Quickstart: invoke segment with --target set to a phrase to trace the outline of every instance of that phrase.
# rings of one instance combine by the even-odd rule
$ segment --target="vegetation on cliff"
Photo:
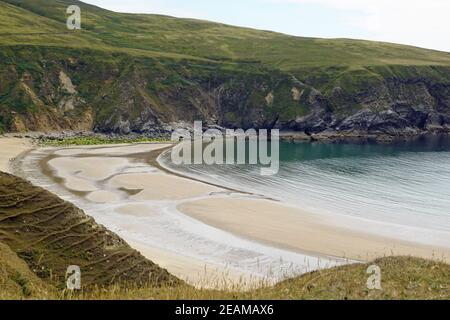
[[[53,138],[45,137],[37,140],[40,146],[77,146],[100,145],[112,145],[119,144],[142,143],[174,143],[168,138],[148,138],[140,136],[106,136],[96,134],[98,135],[87,135],[71,137],[63,137]]]

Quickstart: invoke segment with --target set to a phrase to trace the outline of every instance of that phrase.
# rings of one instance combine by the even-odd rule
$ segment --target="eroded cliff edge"
[[[86,49],[65,49],[29,46],[9,46],[0,50],[0,130],[13,132],[67,130],[109,132],[124,134],[133,132],[156,136],[167,133],[177,127],[190,127],[194,120],[202,120],[205,124],[231,128],[277,128],[311,135],[336,136],[366,136],[370,135],[407,136],[430,132],[450,132],[450,66],[409,66],[325,67],[303,68],[288,72],[270,68],[255,62],[228,63],[204,62],[163,58],[132,57],[125,54],[104,52]]]

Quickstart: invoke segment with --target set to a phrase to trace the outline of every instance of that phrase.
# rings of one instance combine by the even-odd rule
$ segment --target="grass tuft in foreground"
[[[377,300],[432,299],[445,300],[450,299],[450,265],[444,263],[409,257],[385,257],[368,264],[357,264],[339,267],[311,273],[282,282],[272,287],[267,286],[260,289],[244,292],[234,289],[225,291],[217,290],[196,289],[187,285],[183,285],[172,288],[140,288],[114,286],[110,288],[72,295],[70,299],[178,299],[209,300],[213,299],[240,300],[339,300]],[[374,263],[381,268],[381,278],[382,290],[368,290],[367,285],[367,268]]]
[[[373,262],[382,269],[382,290],[369,290],[366,285],[368,276],[366,270],[370,264],[358,264],[340,267],[311,273],[292,279],[284,281],[274,286],[265,286],[257,290],[244,291],[235,286],[227,290],[197,289],[186,284],[181,284],[177,286],[159,286],[149,285],[144,287],[132,284],[122,285],[117,284],[107,287],[95,287],[89,290],[81,291],[75,291],[59,290],[39,279],[28,270],[22,268],[26,265],[17,258],[8,264],[15,263],[22,267],[20,274],[14,273],[8,266],[9,274],[5,273],[4,262],[0,260],[0,284],[3,289],[0,295],[0,299],[43,299],[66,300],[218,300],[359,300],[446,300],[450,299],[450,265],[444,263],[409,257],[391,257],[379,259]]]

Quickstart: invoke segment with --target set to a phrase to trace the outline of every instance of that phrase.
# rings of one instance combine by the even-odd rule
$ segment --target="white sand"
[[[31,141],[28,139],[27,139],[0,137],[0,171],[6,172],[10,173],[10,161],[14,158],[20,155],[20,154],[33,148]]]
[[[116,193],[109,191],[102,190],[98,190],[90,193],[85,197],[90,201],[97,203],[107,203],[116,202],[121,200],[120,196]]]
[[[120,146],[120,155],[109,148],[89,149],[89,156],[84,148],[66,149],[55,151],[49,149],[40,154],[40,159],[49,152],[54,155],[49,162],[54,175],[65,179],[62,185],[67,190],[92,191],[83,197],[84,201],[77,201],[78,193],[71,200],[99,222],[114,231],[156,263],[163,266],[176,275],[194,285],[213,288],[222,288],[236,285],[243,289],[262,284],[262,278],[266,283],[275,281],[287,272],[302,272],[313,270],[319,267],[339,264],[344,261],[322,259],[284,251],[242,240],[220,230],[208,226],[179,213],[176,209],[177,204],[185,201],[227,195],[224,189],[165,173],[146,164],[143,156],[136,159],[131,155],[136,153],[136,148],[129,146]],[[153,150],[166,147],[163,145],[139,146],[140,149]],[[113,154],[103,155],[104,149]],[[58,188],[51,190],[58,194]]]
[[[114,174],[121,168],[125,167],[129,162],[127,159],[119,158],[85,157],[86,158],[65,157],[61,157],[50,160],[47,164],[55,171],[57,176],[64,179],[66,187],[71,190],[83,192],[89,192],[98,190],[98,189],[94,182],[105,179]],[[99,196],[99,194],[91,196],[92,199]]]
[[[62,149],[53,154],[60,156],[49,161],[50,167],[55,171],[55,175],[65,180],[63,186],[69,190],[90,192],[84,199],[97,204],[113,204],[122,200],[123,192],[119,194],[114,188],[106,190],[99,189],[98,182],[107,178],[127,166],[130,161],[126,158],[104,157],[95,157],[106,153],[113,156],[119,156],[142,152],[148,152],[169,146],[160,144],[149,144],[145,145],[110,146],[97,148],[87,147]],[[125,238],[130,244],[148,258],[180,278],[197,287],[227,289],[237,288],[244,289],[263,284],[263,277],[236,269],[204,261],[135,241],[130,238]],[[120,175],[110,181],[110,185],[117,188],[144,189],[141,193],[131,197],[135,200],[173,200],[194,198],[198,196],[204,196],[221,189],[197,182],[163,173],[153,169],[156,173],[133,173]],[[118,207],[116,212],[123,215],[123,223],[119,226],[134,232],[136,228],[131,219],[156,218],[162,214],[159,209],[145,204],[131,203]],[[27,140],[23,139],[1,138],[0,143],[0,169],[6,172],[9,160],[28,150],[32,149],[32,144]],[[80,154],[88,155],[93,157],[75,157]]]
[[[129,162],[127,159],[119,158],[115,158],[89,157],[84,158],[64,157],[51,159],[48,163],[52,168],[56,169],[57,173],[66,176],[75,176],[90,180],[102,180],[116,173],[121,168],[126,166]]]
[[[163,173],[156,174],[136,173],[134,174],[125,174],[119,175],[111,179],[110,182],[111,186],[124,188],[133,190],[140,189],[144,190],[130,198],[136,200],[174,200],[185,199],[204,195],[221,190],[221,189],[198,182]]]
[[[143,204],[129,204],[127,205],[121,206],[120,208],[116,209],[116,211],[122,214],[131,216],[136,217],[147,217],[155,215],[158,213],[156,208],[148,206],[149,205]]]

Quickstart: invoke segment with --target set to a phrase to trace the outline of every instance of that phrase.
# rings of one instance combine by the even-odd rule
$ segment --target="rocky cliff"
[[[450,67],[438,66],[425,66],[369,67],[356,70],[345,68],[306,69],[287,72],[260,66],[242,64],[239,68],[230,68],[221,64],[131,57],[88,50],[60,50],[24,47],[16,47],[0,50],[0,112],[1,128],[7,131],[92,130],[125,134],[132,132],[154,135],[169,132],[175,127],[192,125],[193,120],[203,120],[206,124],[234,128],[277,128],[314,134],[359,136],[383,134],[392,135],[410,135],[432,131],[450,131]]]

